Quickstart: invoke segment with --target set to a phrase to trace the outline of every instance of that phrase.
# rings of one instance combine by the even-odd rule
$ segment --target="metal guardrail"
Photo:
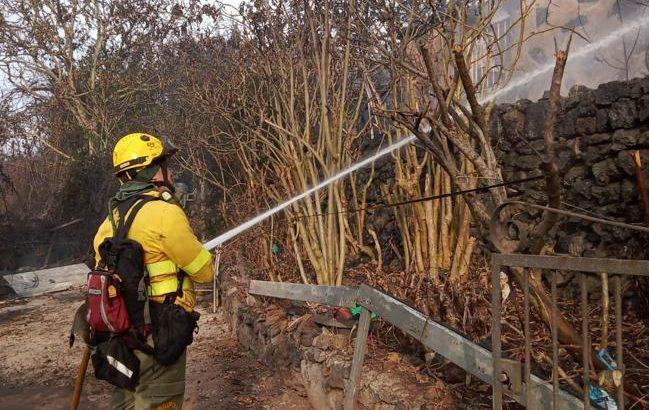
[[[559,386],[558,340],[557,323],[558,319],[557,294],[557,271],[576,271],[579,276],[582,323],[581,336],[582,366],[583,406],[589,409],[589,389],[591,384],[589,365],[591,358],[591,342],[589,338],[588,309],[588,291],[586,285],[587,273],[600,273],[605,272],[610,275],[613,283],[616,345],[615,362],[620,381],[616,388],[617,408],[625,408],[622,318],[622,275],[649,276],[649,260],[629,260],[564,256],[548,256],[516,254],[492,254],[492,318],[493,373],[499,374],[506,368],[501,357],[501,298],[500,275],[502,267],[512,267],[540,269],[542,274],[548,274],[551,287],[550,303],[551,309],[552,364],[553,368],[552,376],[553,394],[549,399],[546,394],[537,392],[533,387],[535,383],[528,383],[536,377],[531,374],[530,308],[529,269],[523,270],[524,319],[524,364],[523,384],[526,390],[521,392],[523,399],[522,404],[532,408],[538,402],[532,397],[540,394],[544,396],[544,408],[560,408],[564,400],[558,396]],[[493,407],[499,410],[502,406],[503,384],[493,381]]]
[[[539,408],[548,408],[554,397],[558,397],[559,408],[568,409],[583,409],[582,401],[562,389],[554,395],[554,386],[531,374],[528,383],[533,384],[535,388],[526,390],[522,377],[522,368],[519,362],[501,358],[498,351],[498,360],[494,359],[492,352],[433,320],[410,306],[374,288],[364,285],[356,288],[282,283],[252,280],[250,284],[249,293],[263,296],[320,303],[335,306],[348,307],[355,304],[363,307],[359,321],[349,382],[345,390],[344,406],[346,410],[355,408],[360,384],[360,377],[366,349],[366,344],[372,312],[398,328],[474,376],[486,383],[500,387],[499,392],[503,391],[502,386],[506,383],[507,387],[504,392],[521,404],[529,403]],[[532,392],[526,396],[525,391]]]

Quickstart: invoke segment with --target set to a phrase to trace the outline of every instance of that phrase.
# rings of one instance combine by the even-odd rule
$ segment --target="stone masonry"
[[[640,150],[645,171],[645,176],[649,175],[649,77],[625,82],[613,82],[601,85],[595,90],[575,86],[561,102],[555,136],[557,147],[557,159],[563,182],[562,200],[564,209],[588,213],[630,223],[642,222],[643,216],[642,206],[639,200],[636,180],[630,154],[633,150]],[[548,100],[544,99],[537,102],[522,100],[515,103],[496,106],[492,112],[490,126],[497,145],[505,181],[540,174],[540,154],[544,151],[543,136]],[[555,251],[566,253],[571,243],[580,242],[583,256],[614,256],[638,259],[647,256],[647,237],[635,232],[572,220],[561,225],[554,236],[557,240]],[[526,184],[523,199],[534,203],[545,204],[544,180]]]

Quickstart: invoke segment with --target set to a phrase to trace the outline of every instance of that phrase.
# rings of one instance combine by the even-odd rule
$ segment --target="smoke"
[[[577,0],[567,0],[555,1],[542,0],[531,17],[526,32],[530,37],[523,48],[523,52],[509,87],[499,93],[498,102],[510,102],[522,98],[538,100],[549,87],[552,70],[544,69],[554,63],[555,40],[559,48],[565,47],[572,33],[572,41],[569,58],[564,77],[562,93],[566,94],[571,87],[579,85],[595,88],[600,84],[612,81],[643,77],[649,74],[649,7],[645,4],[631,0],[603,0],[592,2],[581,2]],[[538,73],[532,81],[524,81],[531,73]],[[515,16],[516,11],[509,11]],[[539,35],[544,30],[550,30]]]

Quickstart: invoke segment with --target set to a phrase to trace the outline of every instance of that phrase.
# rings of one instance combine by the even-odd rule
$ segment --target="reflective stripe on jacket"
[[[161,302],[166,294],[174,292],[178,289],[178,272],[181,268],[186,274],[182,283],[183,295],[175,301],[189,312],[193,309],[196,300],[193,283],[209,283],[213,278],[212,255],[203,247],[194,234],[185,213],[179,206],[158,199],[145,204],[135,218],[127,237],[140,243],[144,250],[146,267],[150,277],[149,294],[153,300]],[[113,235],[112,227],[107,217],[99,228],[94,240],[95,262],[99,264],[99,255],[98,248],[105,238]],[[159,196],[158,192],[150,194]]]

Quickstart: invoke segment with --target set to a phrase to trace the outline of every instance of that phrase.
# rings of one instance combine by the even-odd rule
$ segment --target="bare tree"
[[[419,55],[404,53],[404,47],[392,48],[393,53],[390,58],[399,62],[393,65],[393,75],[404,79],[413,74],[426,79],[431,95],[423,95],[424,103],[414,103],[407,99],[401,99],[397,107],[382,111],[398,125],[414,133],[425,148],[450,177],[451,184],[455,189],[466,190],[472,188],[471,179],[467,179],[462,171],[463,165],[468,161],[481,183],[490,184],[502,182],[501,170],[496,157],[495,146],[497,136],[491,135],[488,122],[492,103],[480,104],[477,83],[481,78],[472,78],[471,61],[467,58],[481,32],[487,30],[496,11],[489,6],[470,2],[452,2],[442,11],[434,10],[429,13],[438,16],[438,20],[432,24],[426,34],[419,37]],[[482,232],[487,232],[492,210],[508,198],[504,187],[490,188],[488,194],[477,195],[473,194],[464,195],[464,200],[471,211],[474,220],[481,228]],[[551,112],[546,132],[548,193],[552,204],[557,206],[558,190],[558,177],[556,165],[552,166],[553,151],[552,134],[554,125]],[[539,275],[535,275],[530,286],[542,317],[549,323],[550,301]],[[530,249],[534,254],[540,251],[539,244],[557,219],[547,214],[533,232],[534,241]],[[578,335],[573,326],[564,318],[559,319],[559,338],[568,344],[579,345]],[[558,63],[561,73],[553,79],[552,90],[556,106],[566,54],[558,53]],[[521,26],[528,13],[524,10],[519,13]],[[477,20],[469,19],[470,11],[474,9]],[[523,47],[521,43],[511,47]],[[521,276],[516,277],[522,283]]]
[[[196,17],[196,9],[190,6],[186,9],[167,0],[131,2],[97,0],[93,1],[73,1],[50,0],[29,3],[12,0],[3,0],[0,4],[3,13],[0,19],[0,68],[8,81],[27,99],[43,102],[56,98],[81,127],[90,155],[103,146],[136,101],[135,96],[151,86],[142,69],[147,66],[147,59],[154,60],[155,49],[171,36],[191,29]]]

